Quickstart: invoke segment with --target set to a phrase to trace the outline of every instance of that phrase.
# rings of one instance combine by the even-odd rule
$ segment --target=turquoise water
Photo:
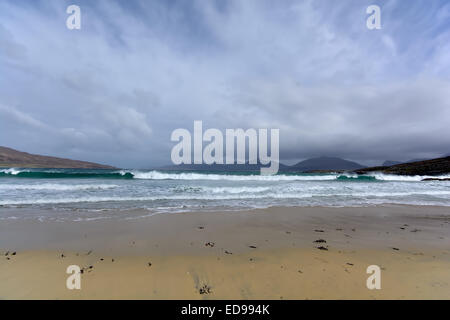
[[[149,213],[208,210],[235,210],[276,206],[366,206],[384,204],[439,205],[450,206],[450,181],[421,181],[424,176],[398,176],[378,174],[366,175],[336,174],[280,174],[273,176],[262,176],[250,172],[230,173],[169,172],[150,170],[97,170],[75,169],[25,169],[11,168],[0,170],[0,219],[17,219],[28,215],[32,216],[36,208],[54,212],[54,219],[63,213],[73,219],[92,219],[106,217],[114,211],[115,216],[122,210],[125,216],[130,209],[145,209]]]

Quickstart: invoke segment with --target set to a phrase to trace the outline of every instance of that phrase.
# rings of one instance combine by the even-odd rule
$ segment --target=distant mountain
[[[193,171],[202,171],[223,172],[228,171],[228,172],[259,171],[261,167],[268,167],[271,165],[263,165],[259,163],[257,164],[249,164],[248,162],[245,164],[209,164],[211,165],[205,164],[185,164],[166,166],[157,169],[168,170]],[[282,171],[290,167],[280,163],[279,166],[279,170]]]
[[[389,166],[396,165],[401,163],[403,162],[397,161],[387,160],[383,162],[382,166]]]
[[[95,163],[61,158],[46,156],[31,154],[25,152],[21,152],[10,148],[0,146],[0,167],[16,167],[39,168],[74,168],[97,169],[115,169],[114,167]]]
[[[321,157],[317,158],[309,159],[298,163],[292,166],[285,165],[281,163],[279,165],[279,172],[299,172],[322,171],[338,171],[353,170],[363,168],[365,167],[355,162],[333,157]],[[259,171],[261,167],[268,167],[268,165],[254,164],[214,164],[210,165],[202,164],[185,164],[168,166],[157,168],[164,170],[202,171],[226,171],[230,172],[251,171]]]
[[[381,172],[390,174],[405,175],[435,175],[450,174],[450,156],[446,157],[422,161],[413,162],[409,163],[404,163],[391,166],[385,166],[373,167],[355,170],[355,172],[359,174],[363,174],[371,172]]]
[[[364,166],[356,162],[350,161],[335,157],[319,157],[317,158],[313,158],[302,161],[290,167],[291,170],[299,171],[303,172],[314,171],[319,171],[342,170],[353,170],[357,169],[364,168]]]

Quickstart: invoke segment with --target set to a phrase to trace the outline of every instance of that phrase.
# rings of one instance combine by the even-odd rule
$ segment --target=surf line
[[[273,175],[277,173],[279,168],[279,129],[270,129],[270,156],[268,146],[269,142],[268,129],[263,128],[257,129],[251,128],[246,130],[240,128],[236,129],[225,129],[225,136],[226,141],[225,152],[225,162],[227,165],[236,164],[247,164],[246,154],[248,150],[249,157],[248,164],[255,164],[270,165],[267,167],[260,166],[260,173],[263,175]],[[224,164],[224,159],[223,155],[224,149],[224,134],[218,129],[210,128],[203,132],[203,125],[202,121],[194,121],[194,129],[193,140],[189,130],[181,128],[174,130],[171,135],[171,141],[178,142],[172,149],[171,154],[171,159],[174,164],[192,164],[192,153],[193,155],[193,164]],[[203,142],[209,143],[203,148]]]

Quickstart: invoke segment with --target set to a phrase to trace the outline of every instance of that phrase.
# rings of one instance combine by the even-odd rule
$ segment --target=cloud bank
[[[192,130],[193,120],[202,120],[205,128],[280,128],[280,158],[288,162],[314,156],[327,155],[374,163],[387,159],[400,160],[439,156],[450,151],[450,4],[446,1],[378,1],[381,8],[382,30],[366,29],[366,9],[373,1],[205,1],[132,1],[78,1],[82,14],[81,30],[68,30],[65,24],[68,1],[1,1],[0,9],[0,144],[25,151],[106,163],[122,167],[151,167],[170,163],[171,132],[179,127]]]

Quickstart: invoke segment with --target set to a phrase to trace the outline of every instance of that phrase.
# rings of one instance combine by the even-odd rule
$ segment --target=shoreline
[[[32,221],[1,221],[0,230],[0,298],[57,299],[123,298],[128,299],[395,299],[450,299],[450,213],[447,207],[389,205],[391,206],[334,208],[320,207],[277,207],[244,211],[222,212],[197,212],[161,214],[134,220],[121,220],[111,219],[82,222]],[[68,290],[65,286],[65,267],[74,263],[84,269],[82,290]],[[368,276],[365,269],[374,263],[382,268],[382,290],[367,290],[365,283]],[[210,293],[199,293],[204,285],[210,288]]]

